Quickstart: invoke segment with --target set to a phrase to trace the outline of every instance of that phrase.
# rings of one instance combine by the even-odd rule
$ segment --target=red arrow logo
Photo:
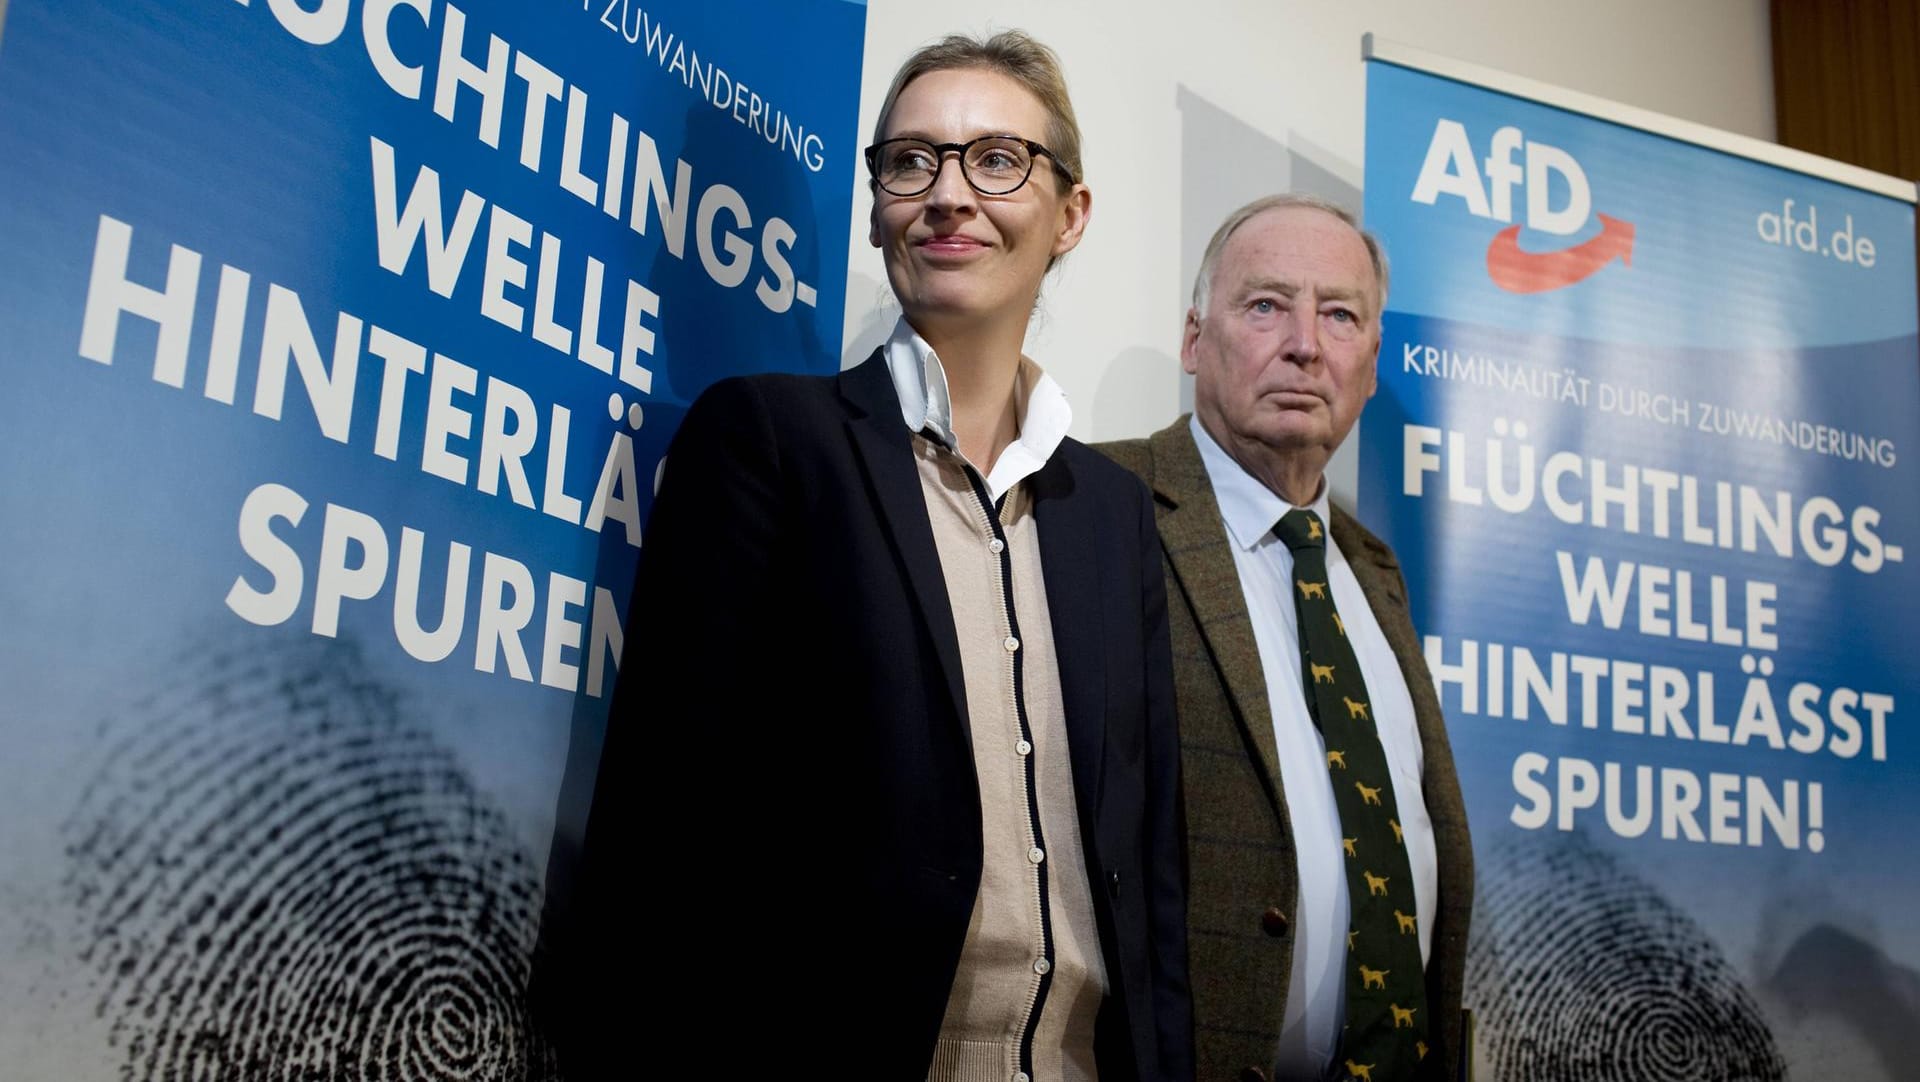
[[[1616,258],[1630,266],[1636,227],[1632,223],[1601,214],[1602,232],[1582,243],[1562,250],[1536,253],[1524,251],[1517,245],[1521,225],[1512,225],[1495,235],[1487,252],[1487,272],[1497,286],[1509,292],[1525,294],[1555,290],[1574,284],[1592,275]]]

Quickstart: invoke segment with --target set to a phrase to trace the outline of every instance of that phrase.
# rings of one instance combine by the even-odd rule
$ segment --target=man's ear
[[[1183,371],[1190,375],[1196,374],[1198,367],[1197,343],[1201,330],[1201,319],[1197,308],[1189,307],[1184,322],[1181,350],[1181,358]]]

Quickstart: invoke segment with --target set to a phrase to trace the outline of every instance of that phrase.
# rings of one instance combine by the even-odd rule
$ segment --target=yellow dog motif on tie
[[[1389,824],[1391,829],[1397,843],[1404,844],[1403,833],[1403,829],[1396,819],[1389,818]]]
[[[1391,970],[1374,970],[1360,964],[1359,969],[1363,982],[1363,990],[1370,988],[1378,988],[1384,990],[1385,979]]]
[[[1370,1071],[1373,1064],[1358,1064],[1348,1058],[1344,1062],[1351,1079],[1358,1080],[1358,1082],[1372,1082]]]
[[[1334,684],[1334,666],[1330,664],[1325,666],[1309,663],[1313,681],[1316,685],[1322,683]]]
[[[1324,581],[1312,583],[1296,579],[1296,584],[1301,593],[1303,600],[1317,597],[1322,599],[1326,597]]]
[[[1384,896],[1388,893],[1387,886],[1390,877],[1376,876],[1369,871],[1363,871],[1363,876],[1367,884],[1370,896]]]
[[[1342,843],[1345,856],[1350,857],[1357,857],[1357,853],[1355,848],[1356,838],[1343,838]]]
[[[1361,797],[1364,805],[1381,805],[1380,792],[1380,787],[1368,787],[1361,783],[1356,781],[1355,786]]]
[[[1356,701],[1343,695],[1342,698],[1349,712],[1350,719],[1358,717],[1370,719],[1368,702],[1362,701]]]
[[[1309,540],[1318,540],[1322,538],[1322,531],[1317,519],[1308,519],[1308,532],[1307,536]]]
[[[1416,1040],[1416,1044],[1417,1060],[1423,1060],[1428,1051],[1428,1045],[1423,1041]]]
[[[1343,622],[1339,614],[1336,611],[1333,615],[1333,621],[1338,631],[1342,637],[1346,636]]]
[[[1417,918],[1413,915],[1404,914],[1396,908],[1393,913],[1398,923],[1399,931],[1403,934],[1411,934],[1417,931]]]
[[[1413,1028],[1413,1015],[1418,1008],[1408,1008],[1404,1009],[1395,1004],[1389,1005],[1393,1020],[1393,1028]]]
[[[1329,750],[1326,754],[1329,769],[1337,768],[1343,770],[1347,768],[1343,751],[1339,750]]]

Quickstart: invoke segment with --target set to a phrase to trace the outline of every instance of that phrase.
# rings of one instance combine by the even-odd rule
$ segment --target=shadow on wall
[[[1289,129],[1283,143],[1186,87],[1176,86],[1176,104],[1181,117],[1181,257],[1180,292],[1171,308],[1174,332],[1168,340],[1177,342],[1180,322],[1191,301],[1192,285],[1212,233],[1229,212],[1261,196],[1282,192],[1296,192],[1318,196],[1359,213],[1362,205],[1361,168]],[[1357,429],[1328,466],[1329,484],[1342,501],[1351,504],[1357,486]],[[1183,412],[1193,409],[1193,377],[1181,373],[1178,409]]]
[[[1095,396],[1094,413],[1096,417],[1123,416],[1137,411],[1143,388],[1164,388],[1167,374],[1179,369],[1179,357],[1150,348],[1137,346],[1121,351],[1106,364]],[[1144,436],[1175,419],[1172,413],[1157,417],[1148,427],[1136,432],[1125,433],[1123,437]]]
[[[1920,1027],[1920,972],[1889,957],[1873,924],[1817,883],[1801,896],[1779,898],[1765,913],[1756,972],[1767,975],[1758,993],[1774,1022],[1776,1035],[1789,1063],[1814,1075],[1868,1081],[1912,1077],[1911,1038]]]
[[[850,273],[847,288],[848,310],[864,311],[859,326],[848,334],[843,347],[841,362],[842,372],[858,365],[887,340],[901,314],[888,283],[856,273]]]

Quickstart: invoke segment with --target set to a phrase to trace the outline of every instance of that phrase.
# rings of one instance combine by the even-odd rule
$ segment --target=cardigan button
[[[1289,918],[1279,907],[1269,907],[1263,914],[1261,918],[1261,927],[1269,936],[1278,937],[1285,935],[1289,927]]]

